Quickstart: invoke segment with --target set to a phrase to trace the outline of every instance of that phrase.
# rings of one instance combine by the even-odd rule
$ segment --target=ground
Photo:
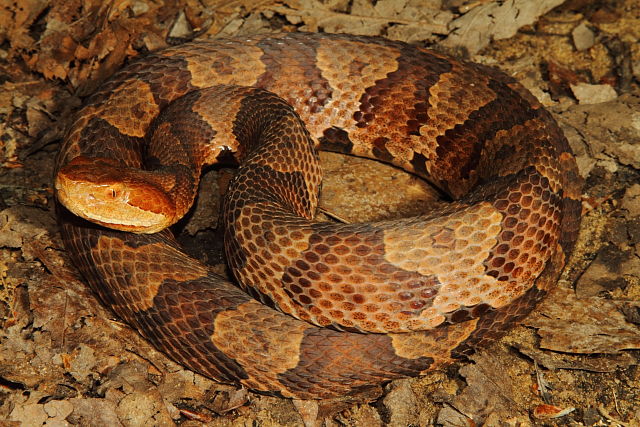
[[[232,425],[447,425],[640,425],[640,103],[640,9],[636,0],[592,2],[586,0],[504,1],[335,0],[185,1],[159,3],[143,0],[0,1],[0,324],[0,421],[0,425]],[[305,402],[265,396],[219,384],[185,370],[163,356],[97,302],[74,269],[64,251],[54,218],[51,182],[53,159],[71,114],[92,91],[130,57],[186,40],[269,31],[318,31],[378,35],[428,46],[500,68],[522,82],[555,115],[574,150],[585,185],[583,196],[583,220],[578,244],[556,290],[519,326],[495,345],[448,370],[384,385],[378,392],[335,401]],[[347,221],[363,221],[411,214],[432,195],[427,184],[389,166],[333,154],[322,154],[325,178],[321,208]],[[195,215],[178,230],[188,249],[224,271],[215,227],[216,199],[201,196]],[[223,170],[205,176],[211,195],[229,173]]]

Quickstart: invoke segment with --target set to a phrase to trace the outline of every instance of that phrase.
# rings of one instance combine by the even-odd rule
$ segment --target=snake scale
[[[120,70],[89,98],[72,122],[56,161],[58,213],[63,239],[71,258],[100,300],[162,352],[190,369],[211,378],[293,398],[314,399],[348,394],[387,380],[418,375],[464,357],[501,336],[512,324],[527,314],[554,285],[576,240],[580,217],[580,180],[571,150],[553,118],[525,88],[500,71],[399,42],[359,36],[293,33],[193,42],[152,53]],[[451,203],[414,218],[363,224],[320,223],[313,220],[321,178],[316,148],[382,160],[426,179],[451,198]],[[190,209],[203,167],[231,157],[241,164],[224,199],[225,252],[239,288],[184,253],[166,228]]]

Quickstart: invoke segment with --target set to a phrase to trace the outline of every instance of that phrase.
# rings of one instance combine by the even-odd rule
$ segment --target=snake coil
[[[460,358],[500,337],[514,322],[525,316],[555,283],[576,238],[580,215],[580,181],[572,152],[553,118],[526,89],[500,71],[399,42],[355,36],[292,33],[189,43],[150,54],[119,71],[89,98],[71,125],[56,161],[58,214],[65,246],[81,273],[104,304],[167,355],[196,372],[223,382],[240,383],[252,389],[306,399],[342,395],[389,379],[418,375]],[[414,218],[366,224],[332,224],[313,222],[321,175],[315,147],[386,161],[426,179],[455,200],[448,206]],[[265,306],[182,251],[166,227],[183,215],[193,203],[201,169],[231,153],[242,163],[224,201],[225,247],[229,264],[241,287],[256,289],[269,304]]]

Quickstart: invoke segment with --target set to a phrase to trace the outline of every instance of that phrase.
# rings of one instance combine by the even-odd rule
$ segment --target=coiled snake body
[[[341,395],[381,381],[420,374],[461,357],[501,336],[508,327],[528,313],[555,283],[576,238],[580,212],[580,186],[573,154],[554,120],[523,87],[497,70],[456,60],[424,49],[377,38],[296,33],[196,42],[156,52],[128,66],[105,83],[77,114],[57,159],[56,195],[66,208],[107,228],[84,221],[60,206],[58,210],[65,245],[77,267],[103,302],[159,349],[188,368],[215,379],[296,398],[320,398]],[[450,205],[415,218],[371,224],[326,224],[312,221],[321,179],[314,146],[389,162],[425,178],[455,199]],[[255,288],[268,305],[263,305],[182,252],[166,228],[190,208],[202,166],[214,163],[231,152],[242,163],[224,201],[225,247],[230,266],[242,288]]]

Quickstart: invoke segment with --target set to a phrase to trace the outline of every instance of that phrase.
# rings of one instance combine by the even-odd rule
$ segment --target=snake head
[[[152,233],[160,231],[175,222],[175,204],[150,172],[124,166],[116,161],[108,158],[78,156],[60,169],[55,178],[55,187],[58,200],[75,215],[100,225],[116,230],[140,233]]]

